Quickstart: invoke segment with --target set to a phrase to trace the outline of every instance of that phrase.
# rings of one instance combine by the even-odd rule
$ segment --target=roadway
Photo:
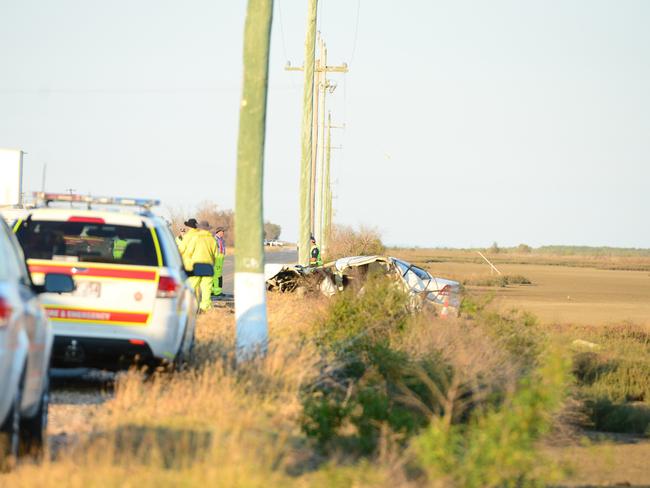
[[[286,264],[297,263],[298,259],[298,254],[295,248],[290,249],[274,250],[273,251],[265,250],[265,262],[269,263]],[[226,255],[223,274],[223,293],[229,295],[233,295],[234,279],[234,255]]]

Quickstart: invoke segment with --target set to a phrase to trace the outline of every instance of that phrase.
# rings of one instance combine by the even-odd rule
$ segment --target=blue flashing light
[[[72,194],[58,193],[35,192],[36,199],[46,202],[71,202],[84,203],[89,205],[93,204],[100,205],[137,206],[147,208],[149,208],[160,205],[160,200],[156,199],[137,198],[117,197],[101,197]]]

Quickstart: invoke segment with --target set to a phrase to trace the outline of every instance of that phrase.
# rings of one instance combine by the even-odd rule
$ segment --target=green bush
[[[631,327],[609,327],[599,334],[606,347],[605,352],[579,352],[573,356],[573,373],[577,383],[579,397],[583,400],[586,413],[591,423],[591,427],[602,431],[643,434],[650,429],[650,356],[643,350],[648,346],[647,335],[644,331]]]
[[[461,371],[456,371],[451,360],[435,347],[419,348],[416,355],[404,339],[415,332],[410,341],[424,334],[435,334],[438,328],[448,326],[447,322],[438,322],[421,312],[419,316],[408,312],[408,298],[402,291],[376,276],[368,280],[361,291],[349,290],[333,299],[328,313],[315,328],[314,336],[323,354],[323,373],[317,382],[303,392],[303,431],[324,450],[343,449],[360,454],[370,454],[376,450],[383,429],[387,428],[405,443],[453,405],[452,422],[466,422],[471,416],[471,411],[497,408],[507,397],[506,389],[510,388],[499,374],[490,379],[479,375],[469,378]],[[509,353],[514,370],[522,377],[535,368],[544,343],[533,315],[513,311],[503,316],[486,310],[487,300],[479,302],[468,299],[464,313],[474,319],[475,326],[481,328],[489,340],[477,347],[497,347]],[[416,324],[421,323],[430,323],[430,330],[416,330]]]
[[[533,283],[528,278],[522,275],[500,275],[495,277],[472,279],[463,280],[463,285],[494,287],[505,287],[509,285],[514,285],[518,284],[529,285]]]
[[[508,395],[501,406],[475,411],[467,424],[452,424],[444,417],[434,417],[427,429],[414,440],[413,447],[419,464],[426,472],[430,480],[447,480],[447,484],[466,487],[515,486],[542,485],[560,474],[557,468],[547,463],[539,455],[534,444],[550,429],[552,415],[561,405],[567,388],[568,367],[560,355],[555,353],[545,355],[541,365],[521,380],[517,389]]]
[[[412,317],[408,309],[409,297],[398,288],[390,285],[385,279],[376,277],[368,280],[361,291],[348,290],[334,299],[327,316],[317,327],[316,339],[329,365],[321,379],[304,393],[303,431],[325,449],[336,448],[342,445],[361,454],[370,454],[376,449],[383,424],[406,439],[427,424],[429,414],[440,408],[431,385],[436,385],[435,390],[444,390],[452,373],[450,366],[444,362],[437,350],[416,359],[395,347],[392,339],[405,332]],[[425,409],[414,407],[421,404]]]
[[[535,361],[545,345],[544,335],[539,326],[536,318],[532,313],[515,310],[511,310],[505,313],[498,313],[487,308],[493,297],[465,297],[461,306],[461,314],[475,320],[499,343],[511,354],[514,362],[526,371],[535,365]]]
[[[601,397],[595,400],[587,400],[585,403],[586,410],[593,424],[593,428],[600,431],[621,433],[640,434],[646,434],[650,435],[650,405],[637,402],[633,403],[623,402],[613,402],[607,398]]]

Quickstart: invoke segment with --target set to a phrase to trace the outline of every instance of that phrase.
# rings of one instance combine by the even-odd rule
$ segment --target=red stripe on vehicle
[[[156,271],[133,270],[125,269],[102,268],[86,267],[82,265],[74,266],[56,266],[36,264],[30,264],[29,269],[31,273],[58,273],[71,275],[75,276],[94,277],[121,278],[132,279],[149,280],[154,281],[156,278]]]
[[[105,224],[105,219],[97,217],[72,216],[68,217],[68,222],[90,223],[103,224]]]
[[[145,313],[125,312],[119,312],[107,310],[70,309],[64,309],[53,307],[46,307],[46,311],[49,318],[56,319],[90,321],[99,321],[120,323],[123,322],[144,324],[148,321],[149,314]]]

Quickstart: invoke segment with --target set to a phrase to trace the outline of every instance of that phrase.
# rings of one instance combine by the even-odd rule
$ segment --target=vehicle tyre
[[[48,414],[49,404],[49,377],[47,377],[42,392],[37,411],[33,417],[20,419],[20,443],[19,456],[31,456],[39,460],[43,455],[47,437]]]
[[[173,362],[173,371],[177,372],[185,369],[188,363],[191,359],[193,355],[195,343],[195,337],[193,333],[190,342],[189,349],[186,355],[184,351],[185,336],[180,344],[178,352]],[[186,328],[189,326],[186,324]]]
[[[195,336],[196,335],[192,334],[190,345],[188,349],[188,351],[185,357],[184,358],[185,366],[187,366],[192,360],[194,356],[195,344]]]
[[[0,427],[0,472],[6,472],[12,469],[17,460],[20,442],[20,409],[22,394],[22,380],[17,390],[13,399],[11,407],[6,418]]]

